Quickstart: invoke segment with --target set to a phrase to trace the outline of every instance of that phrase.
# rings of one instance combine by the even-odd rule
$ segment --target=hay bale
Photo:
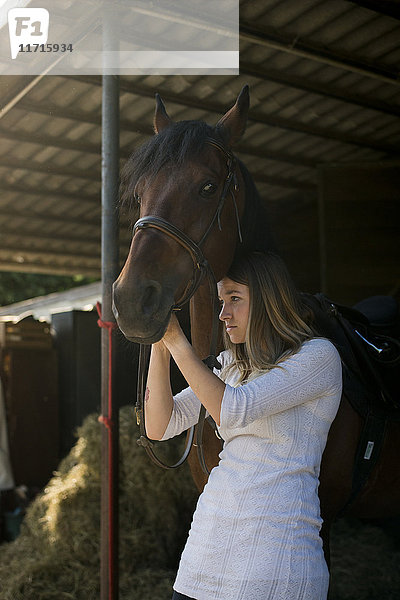
[[[61,463],[57,472],[44,490],[29,507],[18,538],[14,542],[0,546],[0,600],[48,600],[52,599],[99,600],[100,540],[100,426],[95,415],[90,415],[78,431],[79,439],[70,453]],[[157,600],[170,600],[171,587],[179,556],[185,540],[196,497],[190,474],[186,467],[173,471],[163,471],[152,465],[142,449],[136,445],[137,432],[132,409],[125,407],[120,413],[120,598],[151,597]],[[177,452],[180,440],[169,443],[165,451],[169,454]]]

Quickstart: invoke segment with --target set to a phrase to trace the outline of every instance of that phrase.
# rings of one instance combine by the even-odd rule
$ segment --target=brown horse
[[[129,340],[149,345],[162,338],[174,306],[187,296],[189,288],[196,291],[190,302],[191,336],[196,351],[203,358],[209,354],[212,314],[209,289],[196,263],[197,259],[181,241],[156,223],[168,223],[200,247],[217,281],[225,275],[235,255],[252,250],[265,251],[273,247],[261,202],[249,173],[241,162],[232,157],[231,148],[241,137],[245,129],[249,104],[249,91],[245,85],[233,107],[212,127],[200,121],[171,122],[158,95],[154,121],[155,136],[135,153],[127,163],[122,176],[123,200],[129,200],[135,217],[150,217],[150,226],[136,229],[129,254],[121,273],[114,285],[114,310],[120,329]],[[322,534],[326,556],[329,563],[329,530],[332,522],[346,505],[351,493],[354,461],[364,421],[343,396],[337,416],[331,428],[321,466],[319,493],[323,523]],[[400,478],[397,466],[400,462],[399,423],[388,422],[379,460],[373,469],[366,484],[347,510],[347,514],[365,518],[378,518],[398,515],[400,504]],[[206,464],[211,468],[217,464],[221,445],[210,426],[205,425],[204,446]],[[193,452],[188,459],[197,488],[201,489],[207,480]]]

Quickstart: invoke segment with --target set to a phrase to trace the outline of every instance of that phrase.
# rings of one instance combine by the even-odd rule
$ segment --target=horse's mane
[[[253,179],[246,167],[241,161],[238,161],[245,186],[245,209],[242,221],[241,227],[243,242],[238,242],[236,250],[236,256],[252,252],[265,252],[275,250],[276,246],[269,228],[269,221],[266,209],[263,203],[256,187]]]
[[[138,217],[138,208],[134,201],[134,191],[137,183],[142,176],[153,177],[168,165],[181,166],[188,159],[195,160],[201,153],[207,138],[213,138],[224,144],[219,131],[201,120],[181,121],[173,124],[151,138],[134,152],[128,160],[121,173],[120,200],[122,207],[129,212],[132,222]],[[263,204],[250,174],[242,162],[238,161],[245,186],[245,210],[241,227],[243,242],[237,245],[237,255],[253,251],[266,251],[274,248],[271,235],[268,227],[268,219]]]

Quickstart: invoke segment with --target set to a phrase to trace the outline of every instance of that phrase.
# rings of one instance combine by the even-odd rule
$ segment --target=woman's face
[[[237,344],[245,342],[249,315],[250,305],[249,286],[238,283],[228,278],[223,278],[218,284],[218,294],[222,307],[218,318],[225,323],[226,330],[232,343]]]

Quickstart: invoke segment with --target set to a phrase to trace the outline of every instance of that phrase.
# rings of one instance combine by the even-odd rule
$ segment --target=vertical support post
[[[103,327],[101,338],[102,376],[101,395],[101,403],[103,422],[106,426],[102,427],[101,448],[101,581],[101,600],[118,600],[118,468],[119,422],[116,404],[116,395],[111,393],[113,386],[109,384],[116,381],[112,375],[115,370],[115,360],[110,359],[112,332]],[[102,320],[106,323],[114,322],[112,310],[112,285],[118,275],[119,268],[118,247],[118,220],[117,209],[119,166],[119,76],[103,75],[102,85]]]

